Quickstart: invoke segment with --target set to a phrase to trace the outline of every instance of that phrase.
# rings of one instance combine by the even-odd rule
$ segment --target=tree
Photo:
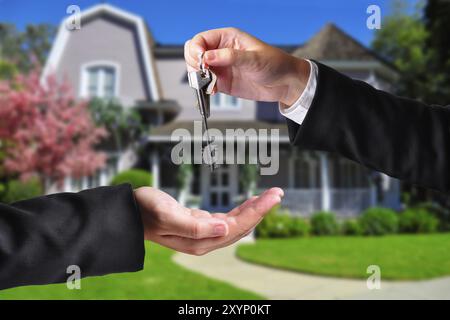
[[[0,59],[9,61],[17,65],[18,69],[23,72],[27,72],[33,68],[35,63],[43,65],[50,49],[52,41],[56,33],[56,29],[53,25],[47,24],[27,25],[24,31],[20,32],[13,24],[0,23]]]
[[[0,144],[3,157],[1,166],[4,170],[4,174],[11,177],[18,176],[23,179],[36,175],[43,181],[46,177],[61,182],[64,177],[69,176],[76,178],[93,174],[99,168],[104,164],[105,156],[94,149],[95,145],[106,136],[106,131],[102,128],[95,126],[91,118],[86,102],[75,100],[71,88],[66,81],[58,82],[54,76],[49,76],[44,87],[40,82],[40,68],[34,68],[28,75],[19,74],[12,80],[0,82]]]
[[[92,115],[93,119],[97,125],[105,127],[113,141],[118,152],[122,151],[124,144],[129,141],[132,141],[138,138],[142,132],[143,128],[141,119],[137,111],[125,109],[117,100],[108,100],[97,98],[92,98],[89,103],[89,109]]]
[[[393,1],[393,13],[389,16],[385,17],[381,28],[375,35],[372,46],[375,51],[395,65],[400,73],[400,80],[396,89],[398,94],[422,100],[426,100],[430,95],[430,89],[428,71],[431,54],[425,45],[428,37],[428,33],[422,20],[420,8],[416,8],[414,14],[409,14],[407,5],[402,1]]]
[[[442,0],[429,0],[425,9],[425,25],[428,32],[427,45],[429,48],[433,50],[433,56],[429,65],[429,73],[435,75],[435,87],[433,88],[435,103],[445,105],[449,103],[450,99],[450,43],[449,39],[450,21],[450,1]]]
[[[450,30],[450,21],[448,17],[450,13],[450,2],[442,0],[429,0],[423,10],[423,1],[419,2],[416,6],[413,14],[409,14],[410,8],[406,1],[396,0],[393,3],[393,13],[384,19],[382,28],[376,34],[372,46],[376,51],[394,64],[400,72],[400,80],[398,84],[398,93],[413,98],[434,104],[448,105],[450,98],[450,43],[448,39],[448,30]]]

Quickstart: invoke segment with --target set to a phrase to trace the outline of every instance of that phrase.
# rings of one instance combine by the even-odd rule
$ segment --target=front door
[[[212,212],[228,212],[234,205],[234,199],[237,194],[238,181],[237,174],[237,166],[223,164],[212,172],[208,166],[202,166],[202,190],[203,208]]]

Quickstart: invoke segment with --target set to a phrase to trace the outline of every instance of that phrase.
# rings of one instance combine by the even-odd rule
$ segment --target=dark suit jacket
[[[19,202],[10,205],[0,204],[0,289],[18,286],[64,282],[71,275],[66,273],[68,265],[79,265],[82,277],[102,275],[110,273],[136,271],[143,268],[144,246],[143,227],[138,208],[135,202],[131,185],[121,185],[113,187],[103,187],[75,193],[64,193],[46,196]]]
[[[319,69],[317,90],[311,106],[302,125],[288,120],[290,139],[294,144],[303,148],[334,152],[360,163],[365,166],[398,178],[426,187],[443,191],[450,191],[450,107],[427,105],[420,102],[395,96],[375,89],[364,82],[351,79],[317,62]]]

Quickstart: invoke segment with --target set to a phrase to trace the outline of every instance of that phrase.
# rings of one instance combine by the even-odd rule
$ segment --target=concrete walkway
[[[394,282],[382,281],[380,290],[367,290],[366,280],[353,280],[316,276],[274,269],[243,262],[234,256],[236,245],[210,253],[201,257],[191,256],[178,253],[173,258],[175,262],[186,268],[203,274],[207,276],[227,282],[237,287],[257,293],[269,299],[450,299],[450,277],[442,278],[434,280],[413,282]]]

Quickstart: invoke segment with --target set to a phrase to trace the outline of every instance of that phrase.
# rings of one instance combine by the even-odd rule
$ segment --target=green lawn
[[[187,270],[175,264],[171,259],[173,251],[151,244],[146,247],[146,255],[145,268],[142,272],[117,274],[107,276],[82,279],[81,284],[81,290],[68,290],[65,284],[23,287],[0,291],[0,300],[7,299],[261,299],[262,297],[252,293],[241,290],[222,282],[210,279],[201,275]]]
[[[254,244],[247,244],[239,246],[237,254],[240,258],[247,261],[274,267],[307,273],[352,278],[367,278],[366,270],[369,265],[380,265],[382,279],[406,280],[411,279],[426,279],[443,276],[450,275],[450,234],[434,234],[432,235],[397,235],[381,237],[320,237],[285,239],[259,240]]]

